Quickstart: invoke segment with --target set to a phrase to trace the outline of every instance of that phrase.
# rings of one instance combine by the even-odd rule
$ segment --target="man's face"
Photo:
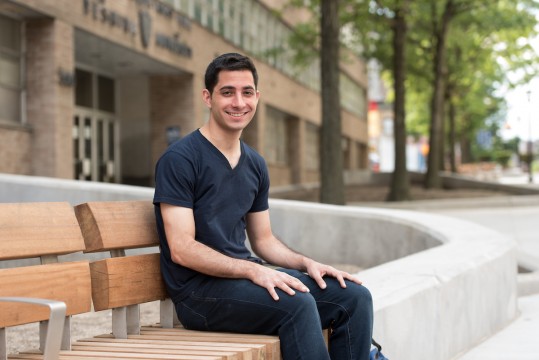
[[[218,77],[218,81],[213,90],[212,95],[206,88],[203,92],[203,98],[206,104],[210,109],[210,121],[214,121],[220,128],[226,131],[241,131],[247,126],[254,116],[260,94],[255,87],[253,75],[249,70],[243,70],[239,71],[221,71]]]

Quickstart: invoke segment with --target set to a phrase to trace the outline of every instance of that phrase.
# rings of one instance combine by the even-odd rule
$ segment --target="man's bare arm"
[[[273,270],[250,261],[235,259],[219,252],[195,240],[195,223],[192,209],[161,203],[160,207],[168,244],[171,252],[171,257],[173,262],[211,276],[227,278],[245,278],[260,286],[266,288],[272,297],[278,301],[278,297],[275,288],[279,288],[292,296],[295,290],[304,291],[309,291],[299,280],[285,273]]]
[[[336,278],[342,287],[346,288],[345,279],[361,284],[360,280],[354,276],[346,272],[338,270],[331,266],[317,262],[291,249],[274,236],[270,226],[269,210],[261,212],[249,213],[247,216],[247,230],[253,251],[259,256],[270,263],[275,265],[307,272],[317,283],[323,290],[326,286],[323,276],[330,276]]]

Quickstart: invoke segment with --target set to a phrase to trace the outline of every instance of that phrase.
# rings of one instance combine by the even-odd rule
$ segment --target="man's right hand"
[[[309,292],[309,289],[298,279],[284,272],[275,270],[261,265],[257,265],[250,280],[254,283],[262,287],[266,288],[270,295],[276,302],[280,299],[276,291],[276,288],[280,289],[291,296],[295,295],[295,290],[302,292]]]

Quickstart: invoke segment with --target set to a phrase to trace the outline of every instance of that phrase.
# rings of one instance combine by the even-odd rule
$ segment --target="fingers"
[[[271,297],[276,301],[280,300],[276,290],[279,289],[291,296],[295,296],[295,290],[303,292],[309,292],[309,289],[299,280],[285,273],[277,272],[277,276],[267,283],[265,287],[268,291]]]
[[[317,283],[321,287],[319,288],[325,289],[327,285],[323,279],[324,276],[330,276],[335,278],[339,283],[342,288],[347,288],[345,280],[349,280],[360,285],[363,283],[357,277],[346,272],[338,270],[330,266],[323,266],[323,267],[312,273],[310,275]]]
[[[316,272],[311,275],[311,276],[315,281],[321,289],[325,289],[327,286],[326,282],[324,281],[322,275],[318,272]]]
[[[362,281],[354,275],[352,275],[348,273],[343,273],[345,274],[344,278],[353,282],[357,284],[362,285]]]

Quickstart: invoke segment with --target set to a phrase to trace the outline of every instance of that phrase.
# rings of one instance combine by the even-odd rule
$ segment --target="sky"
[[[507,108],[506,126],[502,129],[501,136],[505,139],[510,139],[518,136],[523,141],[535,140],[539,139],[539,79],[537,76],[527,84],[518,87],[512,90],[508,91],[506,95]],[[539,36],[531,39],[530,44],[539,55]]]
[[[539,139],[539,78],[534,78],[529,84],[518,87],[507,92],[506,99],[508,108],[506,120],[506,125],[502,131],[502,138],[509,139],[519,136],[522,141],[528,141],[530,137],[530,133],[533,140]],[[528,100],[528,91],[530,91]]]

